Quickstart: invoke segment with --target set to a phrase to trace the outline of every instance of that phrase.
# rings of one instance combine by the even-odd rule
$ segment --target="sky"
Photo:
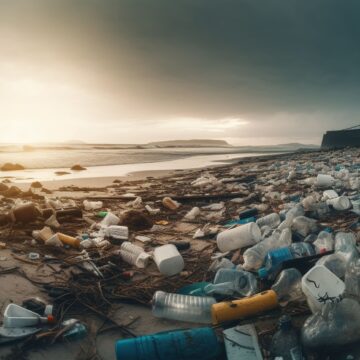
[[[297,142],[319,144],[324,131],[359,125],[360,64],[359,25],[360,2],[356,0],[314,0],[310,1],[284,0],[87,0],[0,0],[0,142],[57,142],[75,139],[95,143],[143,143],[160,140],[183,139],[223,139],[235,145],[255,145]]]

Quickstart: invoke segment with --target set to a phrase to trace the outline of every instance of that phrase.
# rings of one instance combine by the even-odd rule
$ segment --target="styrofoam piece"
[[[263,360],[261,352],[258,341],[257,333],[254,325],[250,324],[249,325],[237,326],[223,331],[226,353],[228,360]]]
[[[345,286],[344,282],[340,279],[332,272],[323,265],[316,265],[305,274],[302,279],[302,289],[308,300],[309,305],[312,311],[315,312],[319,310],[327,303],[332,303],[336,302],[341,301]]]
[[[181,255],[175,246],[171,244],[168,244],[155,248],[154,253],[154,259],[160,272],[164,275],[171,276],[179,273],[183,270],[184,266],[184,261]]]
[[[13,328],[32,327],[36,326],[42,323],[47,323],[47,318],[42,317],[38,314],[15,304],[9,304],[6,308],[4,314],[4,328]]]

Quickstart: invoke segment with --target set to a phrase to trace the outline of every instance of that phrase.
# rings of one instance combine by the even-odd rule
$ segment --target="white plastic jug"
[[[344,282],[340,279],[333,273],[323,265],[316,265],[305,274],[302,279],[302,289],[307,298],[309,306],[314,314],[318,311],[327,303],[332,303],[340,301],[345,288]]]
[[[238,249],[249,246],[253,245],[261,240],[261,232],[259,226],[255,223],[249,223],[229,230],[226,230],[218,234],[217,239],[217,246],[221,252],[225,252]]]
[[[168,244],[155,248],[154,253],[154,259],[160,272],[166,276],[172,276],[179,273],[183,270],[184,266],[184,261],[181,255],[175,246],[171,244]]]

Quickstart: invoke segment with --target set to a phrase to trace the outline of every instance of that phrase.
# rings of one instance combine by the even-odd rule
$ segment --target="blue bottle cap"
[[[268,270],[265,268],[261,268],[258,270],[258,274],[260,278],[260,279],[264,279],[267,278],[268,274]]]

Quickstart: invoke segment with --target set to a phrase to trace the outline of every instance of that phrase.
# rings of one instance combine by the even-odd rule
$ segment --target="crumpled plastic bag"
[[[314,348],[325,346],[340,346],[360,341],[360,304],[355,300],[346,298],[336,304],[329,303],[324,306],[321,311],[309,317],[305,322],[302,329],[302,342],[305,347]]]

